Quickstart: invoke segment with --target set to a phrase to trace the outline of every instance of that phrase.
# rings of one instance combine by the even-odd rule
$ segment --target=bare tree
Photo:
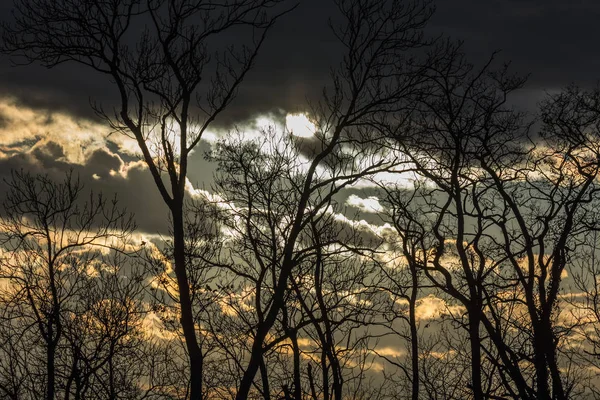
[[[100,115],[108,120],[114,130],[135,139],[157,187],[170,212],[173,223],[174,260],[180,308],[180,319],[190,360],[191,386],[190,398],[196,400],[202,398],[203,359],[194,322],[188,276],[185,266],[184,200],[186,193],[189,154],[198,144],[207,128],[231,104],[240,85],[256,59],[259,50],[274,22],[291,8],[277,8],[284,0],[222,0],[218,1],[114,0],[105,1],[45,0],[20,0],[15,3],[15,22],[3,28],[3,51],[50,68],[69,61],[82,64],[107,76],[113,81],[118,95],[118,105],[113,112],[105,112],[101,106],[94,107]],[[225,32],[246,28],[248,41],[236,49],[224,42],[224,48],[214,48],[216,41],[226,39]]]
[[[218,165],[213,196],[189,193],[188,162],[204,133],[231,103],[274,22],[291,9],[284,0],[221,0],[214,2],[183,0],[18,0],[15,23],[3,29],[3,51],[49,67],[74,61],[108,76],[114,83],[118,98],[116,110],[94,107],[113,129],[135,140],[171,216],[172,232],[161,248],[148,243],[144,269],[114,249],[116,242],[127,239],[134,228],[115,204],[97,196],[81,203],[81,185],[70,176],[61,184],[22,173],[14,173],[0,226],[2,238],[0,282],[0,393],[6,398],[169,398],[303,399],[383,398],[566,399],[598,392],[585,368],[598,366],[599,303],[596,260],[597,252],[600,92],[571,87],[541,104],[540,129],[534,136],[524,115],[507,106],[510,97],[526,80],[510,74],[507,66],[495,67],[495,55],[478,69],[467,61],[460,46],[445,42],[425,54],[431,44],[422,33],[433,10],[427,1],[335,0],[339,13],[331,27],[345,52],[320,102],[311,106],[314,135],[304,139],[274,127],[263,129],[261,141],[234,134],[218,143],[208,158]],[[384,246],[379,235],[346,219],[336,196],[366,178],[379,183],[387,195],[389,214],[384,216],[397,233]],[[381,173],[415,173],[416,185],[407,188],[377,181]],[[424,322],[417,311],[433,295],[447,309]],[[227,51],[212,50],[242,29],[249,34]],[[407,355],[378,348],[379,343],[393,338],[407,347]],[[143,331],[150,315],[168,339],[158,339]],[[371,383],[369,368],[381,368],[389,381],[376,386]],[[578,293],[566,293],[564,280],[569,279]],[[395,261],[383,260],[386,251],[399,258]]]
[[[425,74],[431,78],[430,92],[417,102],[409,124],[416,135],[397,136],[400,150],[410,157],[412,165],[426,182],[407,195],[390,197],[400,224],[395,223],[401,237],[407,237],[412,232],[417,232],[416,241],[426,243],[419,266],[431,283],[464,306],[466,313],[463,323],[469,334],[472,369],[471,385],[475,399],[491,397],[565,399],[573,395],[575,374],[560,372],[571,370],[572,358],[565,354],[561,361],[560,344],[574,329],[559,320],[558,306],[563,288],[561,281],[587,232],[596,229],[593,208],[597,195],[596,181],[597,171],[594,96],[571,90],[550,98],[542,105],[541,120],[543,124],[537,136],[531,135],[523,115],[505,106],[508,96],[523,84],[523,80],[508,74],[506,68],[491,69],[491,62],[476,70],[466,62],[458,47],[451,46]]]
[[[124,275],[126,245],[134,227],[131,217],[118,208],[117,203],[92,194],[85,200],[81,184],[69,173],[62,183],[56,183],[46,176],[33,176],[23,172],[14,172],[10,181],[0,224],[3,253],[0,276],[5,284],[1,292],[2,304],[3,335],[7,335],[7,342],[0,347],[11,362],[6,365],[8,373],[14,373],[9,385],[2,383],[6,396],[53,399],[58,397],[83,399],[86,391],[92,391],[97,395],[106,394],[106,398],[134,398],[140,383],[134,367],[124,367],[119,359],[133,359],[144,345],[141,339],[142,322],[145,312],[142,304],[145,276],[140,274],[131,266]]]
[[[363,241],[369,234],[341,220],[340,208],[333,198],[344,187],[369,173],[387,169],[388,165],[373,165],[352,174],[353,163],[374,156],[369,151],[354,158],[336,152],[332,162],[336,169],[320,171],[303,217],[304,224],[292,253],[293,268],[289,275],[279,312],[257,355],[261,380],[254,383],[249,396],[255,396],[258,390],[264,397],[281,395],[296,398],[309,395],[328,398],[343,398],[345,380],[363,380],[358,376],[348,378],[353,355],[364,349],[360,343],[367,335],[360,330],[367,330],[371,320],[376,318],[374,295],[374,264],[364,257],[380,239],[372,232],[372,239]],[[293,230],[299,200],[302,196],[308,160],[301,154],[303,140],[271,129],[259,140],[250,140],[235,136],[220,143],[212,156],[218,167],[215,190],[219,194],[221,205],[230,216],[222,220],[229,239],[224,244],[225,253],[215,266],[227,270],[232,277],[225,282],[235,282],[235,289],[223,293],[224,313],[230,315],[227,327],[238,326],[240,344],[223,347],[243,349],[254,338],[274,304],[280,277],[285,266],[285,244]],[[246,357],[257,353],[249,347],[246,354],[230,354],[238,368],[244,373]],[[318,186],[325,179],[330,179],[330,184]],[[277,377],[277,370],[290,371]]]
[[[382,261],[380,272],[385,278],[382,289],[390,294],[390,304],[388,314],[388,325],[393,334],[406,340],[409,344],[409,356],[410,366],[406,366],[396,357],[390,357],[384,354],[381,355],[386,361],[399,368],[410,383],[410,398],[414,400],[418,399],[421,392],[421,371],[420,360],[422,352],[420,329],[421,325],[417,317],[417,309],[420,298],[430,286],[423,279],[423,273],[421,267],[425,264],[428,253],[433,241],[431,235],[426,232],[427,227],[417,215],[426,210],[420,209],[415,210],[411,213],[404,213],[399,204],[410,203],[411,196],[416,196],[419,192],[417,187],[405,191],[382,185],[382,190],[386,193],[389,204],[386,218],[392,221],[397,235],[391,241],[388,237],[386,252],[390,255]],[[408,326],[408,331],[396,327],[398,320]]]
[[[372,158],[368,166],[352,164],[352,154],[368,154],[368,143],[374,139],[375,127],[401,110],[408,95],[417,89],[421,78],[412,65],[410,51],[425,44],[421,30],[431,15],[431,9],[427,3],[358,1],[341,1],[337,4],[343,20],[341,26],[333,30],[347,50],[340,68],[333,75],[333,91],[327,92],[323,102],[316,106],[312,116],[316,121],[318,142],[306,166],[306,172],[298,179],[294,189],[297,197],[291,216],[290,228],[280,245],[282,256],[271,303],[257,327],[249,362],[238,390],[237,399],[245,399],[248,395],[259,367],[265,339],[282,311],[292,274],[297,265],[296,251],[301,241],[301,236],[323,204],[327,204],[331,196],[346,186],[372,173],[390,168],[390,163],[377,161],[377,157]],[[319,177],[319,168],[332,169],[332,178]]]
[[[469,333],[471,361],[471,386],[475,400],[491,395],[484,392],[482,375],[484,358],[482,351],[482,315],[488,295],[486,281],[496,268],[488,256],[494,247],[489,238],[489,224],[484,217],[490,210],[488,191],[474,161],[481,150],[482,142],[497,146],[503,132],[514,128],[517,122],[503,108],[508,95],[523,84],[523,80],[509,75],[506,69],[495,70],[491,68],[492,59],[479,70],[466,62],[459,46],[448,43],[441,47],[433,62],[425,67],[424,75],[428,78],[429,90],[422,98],[416,100],[409,129],[397,135],[400,150],[410,158],[412,166],[425,181],[406,195],[393,195],[389,197],[394,210],[394,223],[404,242],[404,255],[424,272],[431,283],[464,306],[466,311],[465,326]]]
[[[65,372],[65,398],[83,399],[88,398],[127,399],[162,398],[176,385],[181,385],[181,381],[174,381],[172,374],[165,370],[175,359],[172,354],[165,360],[164,353],[170,346],[157,336],[152,327],[145,324],[151,308],[146,298],[149,281],[145,269],[129,256],[116,253],[105,257],[92,276],[83,297],[70,307],[64,322],[64,333],[66,344],[61,357],[62,367]]]

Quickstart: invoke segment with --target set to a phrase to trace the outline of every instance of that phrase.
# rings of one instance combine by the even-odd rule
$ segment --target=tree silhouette
[[[432,79],[430,90],[416,105],[411,124],[414,135],[396,136],[402,152],[409,156],[423,182],[412,190],[388,191],[395,216],[395,224],[403,243],[421,243],[419,266],[431,283],[464,306],[466,314],[457,321],[469,332],[472,373],[470,386],[476,399],[492,396],[527,398],[569,398],[574,383],[560,371],[573,362],[565,357],[561,366],[559,344],[572,328],[559,322],[557,309],[562,291],[561,280],[583,237],[595,229],[596,180],[597,168],[593,121],[583,96],[570,92],[549,98],[541,107],[541,128],[536,138],[529,134],[530,126],[519,113],[504,106],[509,95],[523,84],[523,80],[509,75],[504,67],[495,71],[487,64],[478,71],[467,63],[456,46],[447,57],[424,73]],[[416,252],[404,250],[405,255],[410,261]],[[485,377],[487,368],[494,374]]]
[[[19,60],[54,67],[67,62],[79,63],[110,78],[116,93],[116,108],[93,106],[115,131],[134,140],[170,214],[171,232],[162,241],[137,238],[132,219],[112,201],[98,195],[85,196],[82,184],[69,173],[62,182],[45,175],[12,172],[0,221],[0,396],[11,399],[206,399],[463,399],[569,399],[598,396],[600,312],[597,257],[600,154],[600,91],[571,87],[545,98],[534,117],[510,106],[513,94],[525,85],[525,78],[515,75],[493,55],[479,67],[470,63],[460,43],[426,37],[425,29],[434,9],[428,1],[334,0],[339,15],[329,24],[343,53],[320,100],[309,104],[313,134],[303,138],[279,126],[261,127],[258,139],[235,130],[212,146],[206,158],[217,167],[211,191],[192,190],[188,177],[190,157],[211,125],[226,113],[274,23],[295,7],[284,0],[16,0],[14,22],[4,26],[2,50]],[[367,186],[368,194],[386,197],[374,211],[350,201]]]
[[[182,326],[190,362],[191,399],[197,400],[202,397],[203,358],[194,323],[189,283],[185,263],[184,201],[186,194],[189,154],[197,146],[208,127],[231,104],[240,85],[253,64],[268,32],[278,18],[291,9],[280,7],[285,0],[224,0],[214,1],[168,0],[87,1],[22,0],[15,3],[15,22],[3,27],[3,51],[31,62],[38,62],[49,68],[68,62],[79,63],[110,77],[117,92],[117,108],[108,112],[96,104],[95,111],[109,122],[112,128],[136,141],[157,187],[170,212],[173,225],[174,260]],[[234,47],[214,48],[215,41],[225,37],[225,33],[242,27],[248,32],[248,42]]]
[[[0,389],[7,398],[87,398],[92,394],[97,398],[145,398],[157,388],[151,387],[145,394],[140,391],[139,380],[148,378],[144,357],[151,355],[152,342],[143,336],[142,324],[146,308],[143,304],[145,274],[128,262],[133,254],[128,242],[134,228],[131,217],[118,208],[117,203],[91,193],[86,200],[81,183],[70,174],[60,184],[45,176],[34,176],[24,172],[15,172],[7,183],[8,190],[0,223],[0,235],[3,251],[0,263],[0,276],[5,283],[0,294],[2,310],[2,334],[9,345],[2,345],[2,381]]]

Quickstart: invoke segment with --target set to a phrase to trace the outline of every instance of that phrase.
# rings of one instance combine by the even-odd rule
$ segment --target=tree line
[[[9,399],[211,399],[216,398],[305,399],[570,399],[599,397],[599,310],[597,253],[600,91],[569,87],[542,100],[535,114],[519,110],[510,102],[526,82],[493,54],[484,63],[472,64],[460,44],[443,37],[430,37],[425,29],[434,11],[433,3],[418,1],[335,0],[339,15],[329,24],[344,53],[320,99],[306,105],[316,132],[307,139],[276,126],[263,128],[259,140],[234,131],[214,144],[207,158],[217,167],[210,195],[190,189],[187,161],[207,130],[230,105],[273,26],[297,6],[285,0],[84,0],[17,0],[14,21],[4,26],[2,52],[50,67],[75,61],[111,78],[119,104],[111,110],[93,106],[115,131],[134,139],[170,215],[171,235],[159,241],[141,240],[132,217],[115,200],[85,191],[77,176],[68,173],[62,182],[16,170],[10,177],[1,216],[0,299],[0,394]],[[361,187],[382,201],[368,224],[346,206],[343,199]],[[233,36],[237,39],[224,52],[220,41]]]

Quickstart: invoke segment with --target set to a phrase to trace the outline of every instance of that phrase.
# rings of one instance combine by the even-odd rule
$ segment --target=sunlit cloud
[[[289,132],[294,136],[307,138],[314,136],[316,131],[316,127],[314,123],[310,121],[308,117],[304,114],[288,114],[286,117],[286,127]]]
[[[178,333],[167,329],[166,328],[159,315],[153,312],[148,312],[144,317],[142,321],[142,325],[143,331],[146,335],[150,337],[154,337],[165,340],[173,340],[178,337]]]
[[[457,354],[455,350],[447,350],[445,351],[430,351],[420,354],[420,359],[427,358],[432,358],[438,360],[445,360],[450,358]]]
[[[464,307],[460,305],[450,304],[444,300],[431,294],[417,300],[415,311],[415,316],[418,321],[426,321],[435,320],[448,315],[457,316],[465,312]],[[396,302],[402,309],[408,306],[408,301],[405,299],[401,299]]]
[[[236,125],[235,129],[231,130],[219,130],[215,131],[207,130],[202,133],[201,139],[206,142],[211,144],[226,139],[234,132],[238,132],[240,137],[245,141],[252,141],[265,138],[265,131],[273,130],[281,136],[285,134],[285,126],[273,116],[267,114],[265,115],[259,115],[252,119],[240,123]],[[192,130],[198,130],[199,127],[193,125]]]
[[[406,355],[406,353],[404,350],[397,348],[387,346],[389,347],[385,347],[375,348],[372,352],[379,356],[388,357],[401,357]]]
[[[366,198],[362,198],[354,194],[349,196],[346,202],[347,205],[358,208],[363,212],[370,213],[379,213],[384,211],[384,207],[379,203],[379,199],[375,196],[370,196]]]
[[[255,311],[255,307],[254,302],[256,291],[255,287],[249,286],[249,285],[242,288],[237,292],[229,292],[219,297],[218,302],[222,312],[226,315],[233,317],[236,317],[244,313],[250,313]]]
[[[416,173],[412,171],[402,171],[400,170],[396,172],[378,172],[374,174],[369,178],[362,178],[357,180],[351,187],[358,189],[369,188],[375,188],[382,186],[404,188],[410,189],[415,187],[415,182],[425,182],[430,185],[434,185],[429,181],[425,180]]]
[[[396,231],[389,223],[385,223],[381,225],[372,224],[363,219],[357,220],[352,219],[342,213],[334,213],[334,218],[338,223],[346,224],[354,229],[358,231],[368,232],[372,233],[377,236],[386,238],[389,237],[393,238],[397,237]]]
[[[65,161],[71,163],[80,164],[84,163],[86,156],[95,150],[106,146],[106,138],[109,132],[106,126],[87,120],[77,119],[65,113],[36,110],[18,104],[16,100],[9,98],[0,98],[0,143],[0,158],[15,153],[25,153],[38,146],[51,142],[59,144],[62,148],[64,154],[57,155]]]

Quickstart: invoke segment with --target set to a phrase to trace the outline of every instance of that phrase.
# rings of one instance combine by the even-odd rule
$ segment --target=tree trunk
[[[270,387],[268,375],[268,371],[264,360],[264,356],[262,356],[260,362],[260,369],[262,384],[263,394],[263,398],[266,400],[270,400],[271,396],[270,395]]]
[[[252,345],[250,359],[242,378],[235,400],[246,400],[248,396],[255,377],[258,370],[263,351],[263,344],[270,330],[274,324],[278,315],[284,304],[284,297],[290,273],[290,265],[284,261],[274,294],[271,306],[264,320],[258,325],[255,337]]]
[[[56,345],[52,337],[53,333],[52,327],[49,325],[48,334],[50,339],[47,345],[47,350],[46,352],[47,360],[46,364],[47,374],[46,400],[54,400],[55,394],[55,359]]]
[[[481,347],[479,331],[480,325],[480,318],[478,310],[473,309],[469,313],[469,328],[470,346],[472,362],[471,376],[473,395],[474,400],[482,400],[484,399],[483,395],[481,373]]]
[[[327,362],[327,351],[324,347],[321,353],[321,370],[322,374],[323,396],[323,400],[329,400],[331,396],[330,397],[329,384],[329,370]],[[325,346],[325,343],[322,344]]]
[[[555,400],[566,400],[566,396],[564,390],[561,376],[556,357],[556,347],[551,322],[548,318],[543,321],[545,328],[543,332],[542,338],[545,343],[543,347],[545,351],[545,357],[552,381],[552,398]]]
[[[197,341],[189,283],[187,275],[185,259],[185,253],[183,213],[183,200],[174,201],[174,205],[171,209],[173,220],[174,266],[179,292],[181,324],[185,340],[190,363],[190,400],[202,400],[203,378],[203,357],[201,349]]]
[[[250,359],[239,386],[235,400],[246,400],[248,397],[252,383],[259,367],[260,360],[263,352],[262,346],[271,325],[268,325],[263,322],[263,323],[259,325],[256,336],[255,336],[251,351]]]
[[[538,323],[537,326],[533,326],[534,340],[534,365],[536,373],[537,390],[537,398],[541,400],[551,400],[550,389],[549,391],[548,380],[549,379],[545,356],[545,350],[544,348],[545,344],[543,340],[541,340],[542,336],[542,331],[541,324]]]
[[[343,396],[343,383],[341,369],[337,357],[334,355],[335,349],[331,344],[328,350],[331,358],[330,363],[332,371],[333,381],[333,392],[335,400],[342,400]]]
[[[312,366],[311,364],[308,364],[307,368],[307,372],[309,383],[311,395],[313,400],[318,400],[318,399],[315,386],[314,381]]]
[[[292,331],[290,335],[290,339],[292,343],[293,351],[294,378],[294,398],[297,400],[302,400],[302,391],[300,369],[300,351],[297,339],[297,335],[295,331]]]
[[[416,318],[416,304],[418,292],[418,278],[416,269],[413,264],[411,267],[412,281],[411,295],[409,301],[409,320],[411,339],[411,355],[412,359],[411,361],[412,371],[411,400],[418,400],[420,387],[419,386],[419,373],[418,334]]]

